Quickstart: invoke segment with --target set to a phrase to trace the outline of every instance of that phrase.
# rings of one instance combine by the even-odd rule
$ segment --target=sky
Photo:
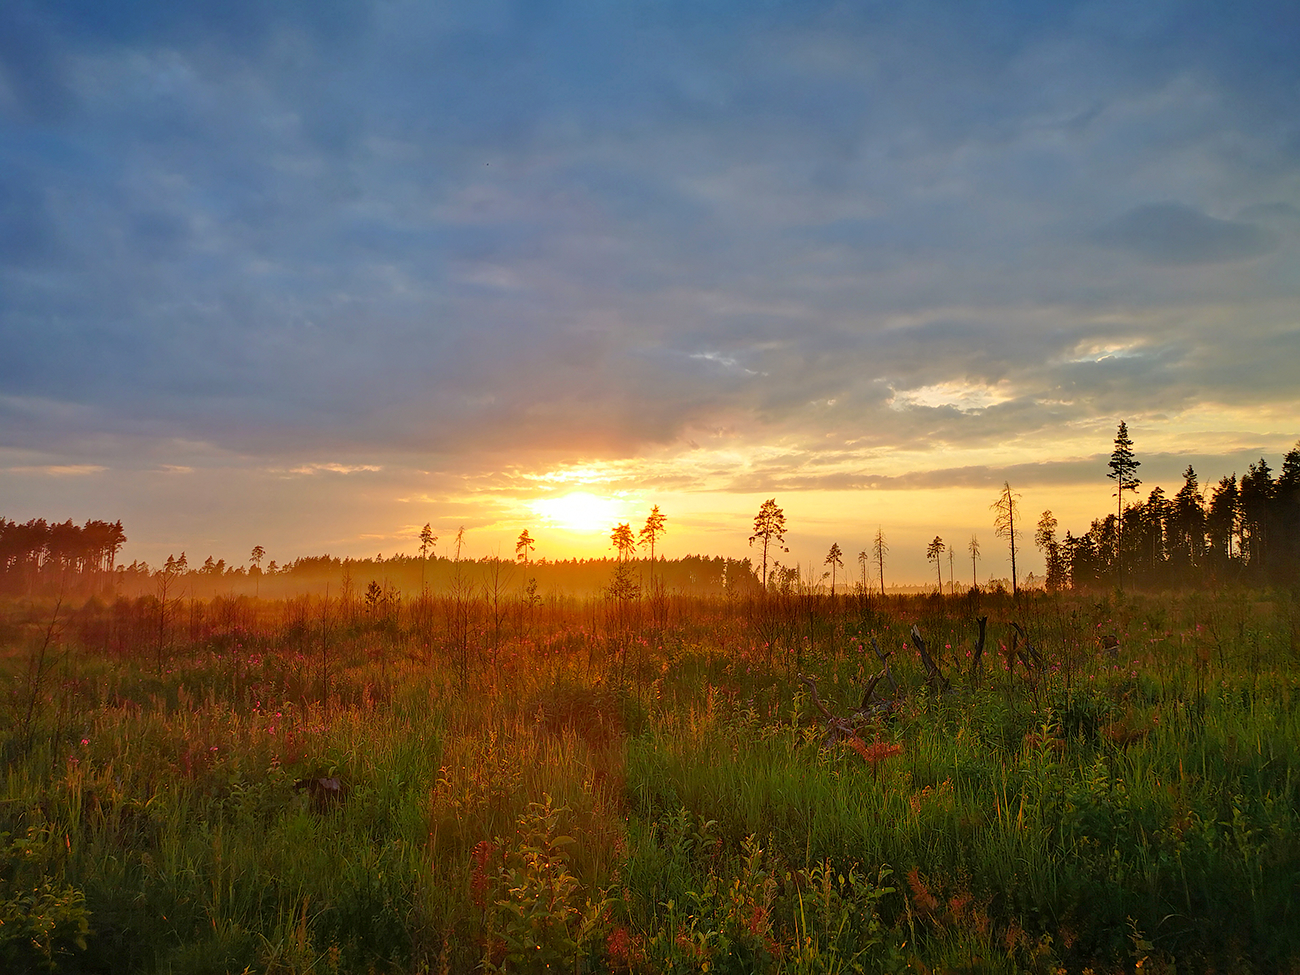
[[[159,563],[174,551],[244,563],[255,544],[271,559],[415,552],[425,522],[446,546],[463,525],[466,555],[509,555],[526,527],[541,557],[608,556],[613,523],[640,525],[656,503],[669,520],[658,553],[748,556],[754,514],[772,496],[787,514],[787,563],[819,567],[832,540],[853,560],[880,529],[888,539],[887,583],[928,581],[925,543],[937,535],[964,555],[971,534],[981,538],[980,578],[1010,571],[989,507],[1006,481],[1018,492],[1027,531],[1020,571],[1042,567],[1028,540],[1044,508],[1077,534],[1114,505],[1106,467],[1119,420],[1127,421],[1144,485],[1175,492],[1189,463],[1208,484],[1265,456],[1275,469],[1300,435],[1300,6],[1282,2],[729,2],[344,2],[340,0],[9,0],[0,6],[0,516],[124,520],[124,559]]]

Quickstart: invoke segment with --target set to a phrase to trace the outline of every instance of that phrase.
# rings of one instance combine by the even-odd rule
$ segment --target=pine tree
[[[783,510],[777,506],[774,498],[766,501],[762,504],[754,522],[754,532],[749,539],[751,547],[756,540],[762,540],[762,583],[765,593],[767,589],[768,550],[770,544],[776,544],[781,551],[789,551],[784,546],[785,518]]]
[[[531,536],[528,530],[524,529],[521,533],[517,540],[516,547],[516,559],[524,562],[527,567],[531,553],[535,545],[535,541]]]
[[[842,552],[837,542],[833,543],[823,563],[831,566],[831,595],[834,596],[836,575],[836,567],[843,568]]]
[[[937,536],[928,544],[926,554],[927,560],[935,562],[938,575],[938,579],[939,593],[942,594],[941,554],[946,550],[946,546],[941,537]]]
[[[1133,491],[1142,483],[1134,474],[1141,463],[1134,458],[1132,449],[1133,443],[1128,434],[1126,422],[1121,421],[1114,442],[1114,449],[1108,464],[1111,472],[1106,476],[1116,481],[1117,487],[1115,494],[1118,506],[1117,515],[1118,530],[1120,534],[1117,544],[1118,589],[1123,590],[1122,525],[1124,508],[1122,498],[1125,490]]]
[[[636,545],[635,539],[628,523],[621,523],[615,527],[611,533],[611,544],[617,549],[619,561],[624,561],[630,557],[631,553],[635,551]]]

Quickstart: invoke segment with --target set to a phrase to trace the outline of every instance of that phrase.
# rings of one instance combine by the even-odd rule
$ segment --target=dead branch
[[[1033,647],[1026,632],[1018,622],[1012,621],[1012,626],[1015,632],[1023,641],[1024,649],[1018,651],[1019,655],[1027,670],[1041,670],[1043,663],[1043,658],[1037,649]]]
[[[951,688],[950,682],[942,674],[930,655],[923,639],[917,626],[913,624],[911,631],[911,638],[913,643],[917,648],[928,673],[927,684],[935,695],[945,693]]]
[[[813,703],[826,719],[825,739],[828,744],[834,744],[845,738],[856,737],[856,732],[850,720],[838,717],[831,712],[821,701],[817,691],[814,679],[808,676],[802,676],[801,680],[809,686]]]
[[[896,698],[899,692],[899,686],[893,676],[889,665],[888,658],[892,655],[892,651],[883,654],[874,635],[873,634],[870,641],[874,652],[878,659],[884,667],[883,673],[888,680]]]
[[[879,697],[875,692],[878,685],[885,678],[890,676],[887,662],[884,669],[871,677],[866,686],[861,703],[854,713],[858,717],[866,718],[885,717],[893,713],[897,702]]]
[[[834,715],[822,702],[819,696],[814,679],[806,675],[801,677],[801,680],[809,686],[811,695],[812,702],[827,719],[834,719]]]

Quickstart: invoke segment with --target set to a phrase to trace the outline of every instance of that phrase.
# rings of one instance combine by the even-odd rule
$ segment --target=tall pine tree
[[[1122,592],[1123,586],[1123,550],[1122,525],[1124,508],[1122,498],[1125,490],[1134,490],[1142,482],[1134,475],[1141,463],[1135,459],[1132,448],[1133,442],[1128,434],[1126,422],[1121,420],[1114,442],[1114,448],[1109,464],[1110,472],[1107,476],[1116,481],[1117,487],[1115,494],[1118,500],[1117,516],[1119,536],[1116,547],[1118,586]]]

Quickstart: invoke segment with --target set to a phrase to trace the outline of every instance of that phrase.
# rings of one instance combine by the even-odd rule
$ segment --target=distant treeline
[[[65,591],[85,594],[110,589],[115,581],[113,572],[116,555],[126,538],[121,521],[90,520],[78,527],[71,519],[61,523],[48,523],[42,518],[19,523],[0,517],[0,593],[28,593],[40,591]]]
[[[1185,470],[1183,485],[1171,499],[1157,485],[1144,502],[1125,507],[1122,524],[1117,513],[1093,521],[1090,529],[1079,537],[1067,532],[1062,542],[1046,541],[1048,588],[1094,589],[1117,585],[1122,571],[1124,585],[1147,590],[1236,584],[1293,586],[1300,583],[1300,447],[1299,443],[1284,458],[1280,473],[1276,477],[1263,457],[1239,479],[1235,473],[1221,478],[1206,496],[1191,465]]]
[[[425,589],[437,595],[463,589],[516,594],[530,591],[537,596],[597,594],[609,587],[619,561],[614,558],[513,561],[489,557],[477,560],[399,555],[385,559],[359,559],[322,556],[301,558],[280,567],[270,562],[265,569],[234,567],[210,558],[198,567],[173,560],[169,588],[171,594],[197,598],[251,594],[274,599],[314,593],[362,599],[373,583],[385,597],[417,595]],[[629,560],[625,563],[631,584],[648,594],[652,586],[663,586],[666,591],[705,595],[753,592],[760,586],[750,560],[690,555],[679,559]],[[117,571],[118,592],[126,596],[155,594],[162,575],[170,571],[136,563]]]
[[[486,589],[499,593],[526,592],[534,599],[554,595],[592,595],[607,590],[620,562],[613,558],[511,561],[492,557],[477,560],[399,555],[386,559],[303,557],[280,567],[273,561],[262,569],[260,546],[250,567],[232,566],[209,557],[200,565],[191,564],[183,553],[158,569],[141,562],[115,567],[115,556],[126,539],[121,522],[49,523],[40,518],[22,524],[0,517],[0,593],[110,593],[149,596],[163,584],[170,593],[190,598],[249,595],[278,599],[325,590],[344,597],[380,593],[385,597]],[[1244,476],[1223,476],[1206,497],[1193,467],[1186,468],[1183,485],[1171,499],[1157,485],[1143,501],[1094,521],[1087,532],[1057,540],[1050,512],[1045,512],[1034,539],[1048,560],[1045,583],[1048,590],[1109,588],[1116,585],[1149,590],[1229,585],[1300,586],[1300,446],[1287,453],[1276,478],[1265,459],[1251,465]],[[626,559],[623,585],[698,595],[746,595],[762,588],[752,561],[690,554],[680,559]],[[798,567],[776,567],[769,574],[769,587],[791,591],[816,582],[801,579]]]

